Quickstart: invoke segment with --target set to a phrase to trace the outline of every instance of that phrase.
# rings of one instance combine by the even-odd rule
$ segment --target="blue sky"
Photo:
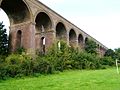
[[[49,7],[67,19],[71,22],[76,25],[87,33],[91,35],[91,36],[95,38],[109,48],[115,49],[113,48],[119,48],[120,46],[120,38],[119,40],[120,34],[120,0],[39,0]],[[6,22],[7,22],[7,19],[6,21],[5,16],[1,10],[0,13],[0,21],[3,20]]]

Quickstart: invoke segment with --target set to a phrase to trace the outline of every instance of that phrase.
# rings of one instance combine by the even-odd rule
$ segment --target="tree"
[[[8,37],[6,31],[6,29],[4,27],[3,22],[0,22],[0,55],[6,55],[8,52]]]
[[[118,49],[115,49],[116,59],[120,60],[120,48],[116,48]]]
[[[108,49],[105,53],[104,57],[105,56],[110,57],[115,60],[117,58],[117,54],[111,49]]]
[[[88,53],[92,53],[97,54],[97,46],[96,42],[95,42],[92,40],[87,40],[85,44],[87,45],[85,45],[85,49]]]
[[[115,50],[116,53],[120,53],[120,48],[118,48],[116,49]]]

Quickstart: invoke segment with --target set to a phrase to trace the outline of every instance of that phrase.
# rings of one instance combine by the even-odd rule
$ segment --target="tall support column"
[[[47,51],[49,47],[50,48],[55,42],[56,38],[55,34],[56,35],[54,30],[52,29],[48,31],[45,36],[46,36],[46,49]]]
[[[69,39],[69,31],[67,29],[67,38],[66,36],[67,40],[67,45],[70,46]]]
[[[25,48],[27,52],[27,53],[34,54],[35,54],[35,24],[31,22],[27,22],[27,24],[25,21],[25,23],[14,25],[13,24],[10,28],[10,49],[12,50],[9,50],[13,52],[17,50],[17,45],[16,47],[17,43],[17,31],[21,30],[20,31],[22,32],[21,39],[21,47]]]

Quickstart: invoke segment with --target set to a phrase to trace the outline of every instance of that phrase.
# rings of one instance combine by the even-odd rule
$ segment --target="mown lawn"
[[[112,69],[98,70],[78,70],[72,71],[74,70],[66,71],[61,73],[50,75],[42,75],[38,77],[30,77],[19,79],[11,79],[4,81],[0,81],[0,90],[120,90],[120,75],[117,74],[115,68],[110,68]]]

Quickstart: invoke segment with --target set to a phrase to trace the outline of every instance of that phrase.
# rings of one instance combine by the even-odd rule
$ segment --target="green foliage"
[[[60,51],[55,43],[53,46],[53,47],[50,48],[48,52],[49,52],[46,57],[46,59],[47,59],[52,62],[53,65],[55,70],[63,71],[65,69],[70,68],[70,65],[68,65],[70,59],[70,55],[69,50],[65,42],[64,41],[60,41],[61,44]]]
[[[50,74],[53,73],[53,68],[52,64],[49,60],[44,57],[39,57],[41,56],[37,57],[35,61],[34,60],[33,72],[36,73],[46,74]]]
[[[25,52],[25,49],[22,47],[21,47],[17,49],[16,53],[19,54],[23,54],[21,53]]]
[[[97,69],[101,68],[101,64],[98,62],[100,62],[100,58],[94,54],[92,54],[84,52],[82,52],[74,54],[73,59],[74,59],[74,63],[72,63],[74,68],[79,69]]]
[[[63,71],[65,69],[97,69],[101,67],[100,62],[99,64],[100,58],[95,54],[93,54],[85,52],[79,52],[79,51],[72,48],[68,48],[66,44],[63,42],[61,42],[61,48],[60,50],[56,49],[54,48],[56,47],[52,47],[49,53],[48,57],[54,60],[50,60],[55,63],[53,63],[55,70]]]
[[[5,61],[6,55],[0,55],[0,63],[1,63]]]
[[[116,49],[115,50],[116,53],[120,53],[120,48],[118,48]]]
[[[115,54],[116,56],[115,55],[116,59],[118,59],[120,62],[120,48],[116,49],[115,50]]]
[[[23,50],[19,50],[21,51],[15,54],[12,54],[5,58],[6,57],[1,57],[2,59],[0,65],[0,79],[5,79],[7,77],[18,77],[31,75],[35,75],[36,73],[45,74],[51,74],[55,72],[53,71],[62,71],[70,69],[100,69],[102,65],[107,65],[112,66],[114,63],[113,59],[108,57],[102,58],[102,59],[99,57],[94,53],[88,53],[83,51],[81,52],[73,48],[69,48],[64,41],[59,41],[61,42],[61,46],[60,49],[58,48],[56,44],[52,44],[54,45],[50,48],[49,47],[48,53],[47,53],[44,55],[40,55],[33,59],[28,55],[25,54],[27,53],[23,53]]]
[[[29,56],[25,55],[16,54],[12,54],[10,55],[6,58],[4,62],[0,63],[0,69],[1,67],[0,72],[0,77],[3,78],[5,78],[2,76],[7,76],[12,77],[24,75],[31,75],[32,70],[31,63],[31,58]]]
[[[6,29],[4,29],[3,21],[2,24],[0,21],[0,55],[4,55],[8,54],[8,39],[6,31]]]
[[[85,48],[86,52],[91,53],[97,54],[97,50],[96,52],[97,49],[97,45],[96,42],[95,42],[92,40],[90,40],[88,39],[85,44]]]
[[[105,53],[104,57],[105,56],[113,58],[111,59],[116,59],[117,57],[116,53],[111,49],[108,49]]]
[[[115,61],[116,60],[112,59],[112,57],[105,57],[101,58],[101,64],[104,65],[111,66],[115,65]]]

